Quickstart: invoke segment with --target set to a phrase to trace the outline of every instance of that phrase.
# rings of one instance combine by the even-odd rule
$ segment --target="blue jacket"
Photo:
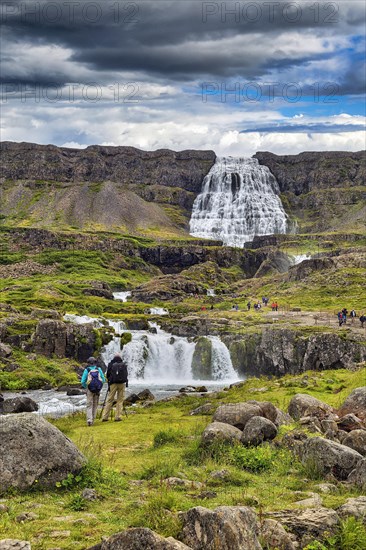
[[[98,367],[92,365],[85,368],[81,379],[81,384],[86,390],[87,386],[87,380],[89,371],[92,370],[96,369],[99,371],[100,377],[104,384],[106,381],[106,380],[102,370]]]

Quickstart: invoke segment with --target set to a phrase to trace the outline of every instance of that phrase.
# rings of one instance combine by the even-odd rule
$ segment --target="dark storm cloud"
[[[312,29],[315,35],[321,31],[324,37],[351,33],[360,27],[365,14],[361,2],[281,2],[212,2],[172,0],[127,2],[49,1],[15,1],[1,0],[2,20],[5,30],[3,45],[6,54],[13,47],[12,62],[14,66],[11,75],[7,67],[2,78],[7,81],[63,83],[73,81],[75,77],[66,67],[52,72],[51,59],[39,59],[40,67],[32,72],[23,67],[21,50],[17,46],[25,42],[34,46],[49,45],[58,46],[70,51],[69,60],[98,74],[105,81],[105,71],[115,72],[132,71],[143,79],[153,76],[159,79],[192,81],[204,76],[259,78],[275,68],[282,69],[306,63],[310,57],[300,52],[272,51],[280,34]],[[319,54],[313,53],[311,58],[317,58]],[[250,40],[256,45],[250,49]]]

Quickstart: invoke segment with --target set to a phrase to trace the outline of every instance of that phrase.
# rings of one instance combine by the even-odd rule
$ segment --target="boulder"
[[[296,536],[300,541],[305,540],[307,543],[314,540],[319,540],[326,539],[337,531],[340,521],[338,514],[334,510],[321,507],[317,508],[300,509],[292,510],[285,510],[268,513],[267,515],[279,521],[285,528]]]
[[[64,479],[71,473],[76,473],[80,471],[85,461],[84,457],[70,440],[58,429],[43,418],[33,414],[21,413],[22,414],[4,416],[0,424],[0,438],[2,445],[0,456],[1,486],[0,491],[4,492],[11,488],[25,490],[35,485],[42,488],[47,487],[54,487],[55,483]]]
[[[321,419],[326,417],[333,412],[332,407],[315,398],[307,394],[296,394],[291,400],[288,408],[288,412],[293,419],[298,420],[302,417],[307,416],[316,416]]]
[[[206,427],[202,435],[201,441],[202,445],[208,445],[217,440],[225,441],[231,443],[236,441],[240,441],[242,434],[241,430],[235,427],[225,423],[219,422],[213,422]]]
[[[70,388],[66,391],[66,395],[69,396],[75,396],[82,395],[86,393],[86,391],[80,388]]]
[[[128,405],[126,406],[132,405],[138,402],[139,400],[138,394],[132,393],[124,400],[124,405]]]
[[[362,419],[366,419],[366,386],[354,389],[351,393],[346,399],[341,408],[340,414],[345,414],[351,412],[358,416]]]
[[[356,429],[347,434],[343,440],[342,444],[349,447],[353,449],[365,457],[366,457],[366,430]]]
[[[2,358],[6,358],[11,356],[12,352],[12,348],[8,345],[0,342],[0,357]]]
[[[194,481],[180,478],[176,477],[170,477],[163,480],[165,484],[171,487],[182,487],[186,489],[202,489],[203,485],[201,482]]]
[[[358,463],[356,467],[350,474],[347,480],[347,482],[351,483],[362,489],[366,490],[366,459],[364,459]]]
[[[306,464],[311,467],[316,471],[325,475],[330,473],[339,480],[345,480],[351,472],[363,458],[358,452],[337,442],[328,440],[320,437],[313,437],[306,440],[303,444],[300,450],[300,458],[303,464]]]
[[[347,517],[352,516],[358,519],[362,519],[366,525],[366,496],[361,496],[354,498],[348,498],[345,503],[336,510],[338,514],[342,519]]]
[[[82,294],[89,296],[94,296],[112,300],[114,299],[113,293],[110,290],[102,288],[87,288],[82,290]]]
[[[4,540],[0,540],[0,549],[3,550],[31,550],[31,546],[30,542],[14,539],[2,539]]]
[[[259,445],[265,441],[268,441],[274,439],[278,433],[275,424],[266,418],[259,416],[254,416],[247,422],[242,433],[241,438],[241,442],[246,445]]]
[[[191,550],[189,547],[171,537],[167,538],[164,538],[151,530],[147,528],[131,528],[116,534],[108,538],[98,545],[89,548],[89,550],[162,550]]]
[[[144,389],[144,390],[140,392],[137,394],[139,401],[154,401],[155,399],[155,397],[149,389]]]
[[[349,432],[353,430],[356,430],[362,427],[362,423],[361,419],[356,416],[356,415],[352,413],[348,413],[341,417],[337,422],[339,430],[343,430],[344,431]]]
[[[38,410],[38,405],[35,401],[28,397],[22,396],[9,399],[5,399],[2,404],[2,410],[3,414],[11,414],[18,413],[33,412]]]
[[[203,380],[212,380],[212,341],[204,336],[200,336],[197,340],[192,360],[192,375],[194,379]]]
[[[295,546],[292,541],[290,535],[286,531],[282,525],[278,521],[271,519],[265,519],[261,525],[261,542],[264,547],[269,550],[295,550]]]
[[[262,547],[258,540],[259,534],[259,524],[256,515],[252,509],[248,507],[236,507],[222,506],[215,509],[211,510],[198,506],[180,514],[179,515],[183,525],[181,537],[184,543],[194,550],[242,550],[261,550]]]
[[[205,415],[212,414],[213,410],[213,406],[211,403],[207,403],[194,409],[188,413],[192,416],[197,415]]]
[[[241,430],[243,430],[248,420],[254,416],[262,416],[263,414],[261,409],[257,404],[243,403],[238,403],[221,405],[216,411],[213,417],[213,421],[217,422],[229,424]]]

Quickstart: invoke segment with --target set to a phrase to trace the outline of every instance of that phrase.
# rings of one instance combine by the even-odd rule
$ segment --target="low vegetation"
[[[200,445],[201,432],[210,421],[210,416],[193,416],[189,414],[192,409],[209,401],[215,409],[220,403],[245,401],[251,399],[268,400],[285,410],[293,394],[304,391],[304,376],[286,376],[280,380],[251,378],[240,386],[205,397],[185,397],[169,403],[159,403],[147,408],[130,408],[123,422],[102,424],[99,419],[91,429],[86,428],[85,414],[78,414],[51,421],[75,442],[89,459],[79,476],[70,476],[51,491],[39,491],[36,487],[27,493],[6,495],[4,502],[10,509],[0,515],[0,528],[2,536],[30,540],[35,549],[68,548],[83,549],[100,541],[102,536],[110,535],[131,526],[148,526],[163,535],[177,536],[181,528],[177,512],[199,505],[212,508],[222,505],[247,505],[253,507],[262,519],[268,511],[296,507],[296,501],[307,496],[309,491],[317,492],[319,480],[309,478],[307,470],[286,449],[273,445],[250,448],[220,444],[204,449]],[[364,384],[366,368],[353,372],[342,370],[307,373],[309,384],[305,391],[337,408],[354,388]],[[324,542],[312,542],[306,550],[361,550],[366,535],[365,528],[358,520],[350,519],[343,522],[337,535]],[[347,498],[360,496],[361,492],[339,482],[334,493],[322,494],[323,506],[335,508],[343,504]],[[168,477],[178,477],[190,481],[185,487],[174,486],[165,481]],[[37,514],[33,521],[18,523],[15,518],[25,511]],[[97,500],[89,501],[82,496],[83,488],[94,488],[97,494]],[[297,428],[295,424],[281,427],[279,438]],[[221,480],[210,474],[224,468],[227,472]]]

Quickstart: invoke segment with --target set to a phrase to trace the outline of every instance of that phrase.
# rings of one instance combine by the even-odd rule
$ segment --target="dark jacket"
[[[121,357],[114,357],[109,363],[107,369],[106,376],[109,384],[121,383],[125,383],[127,388],[128,384],[128,375],[127,366],[125,362]]]

